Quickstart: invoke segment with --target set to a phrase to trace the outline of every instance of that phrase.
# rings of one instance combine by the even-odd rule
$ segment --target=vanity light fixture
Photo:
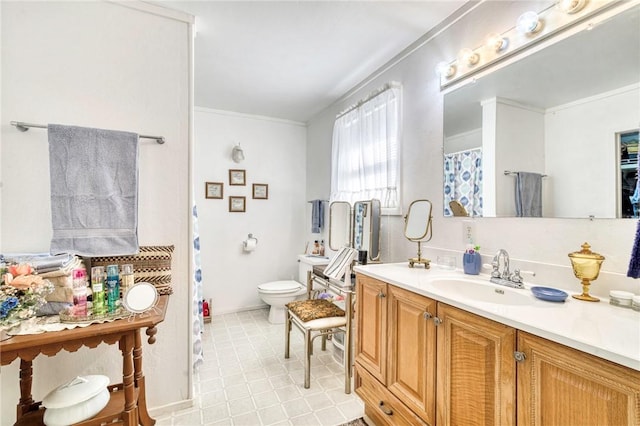
[[[468,48],[465,48],[459,51],[458,60],[468,66],[474,66],[479,62],[480,58],[479,54],[475,52]]]
[[[630,2],[617,1],[563,0],[554,0],[542,10],[525,12],[518,17],[514,26],[507,30],[488,34],[481,45],[474,49],[462,49],[455,60],[440,63],[436,71],[439,77],[441,89],[481,72],[491,72],[487,67],[520,52],[529,46],[547,39],[562,31],[611,9],[632,7],[638,0]],[[594,26],[585,24],[583,29],[590,30]]]
[[[559,0],[556,5],[562,11],[568,14],[574,14],[578,12],[584,8],[588,0]]]
[[[507,49],[509,42],[508,38],[496,33],[491,33],[486,36],[485,43],[486,48],[494,52],[498,53],[503,51]]]
[[[516,27],[518,31],[522,34],[528,35],[532,35],[540,31],[543,25],[537,13],[532,11],[521,14],[517,20]]]
[[[231,155],[234,162],[239,163],[245,159],[244,153],[242,149],[239,144],[235,146],[234,147],[232,151],[232,155]]]

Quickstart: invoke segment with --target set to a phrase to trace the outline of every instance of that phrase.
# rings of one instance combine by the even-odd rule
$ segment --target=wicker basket
[[[139,253],[135,255],[100,257],[85,258],[88,268],[96,266],[105,266],[115,264],[122,266],[124,264],[132,264],[134,269],[134,282],[148,282],[154,285],[160,295],[169,295],[173,293],[171,285],[171,270],[172,254],[174,250],[174,246],[143,246],[139,247]]]

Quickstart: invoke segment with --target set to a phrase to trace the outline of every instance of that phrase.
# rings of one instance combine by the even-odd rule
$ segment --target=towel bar
[[[42,128],[46,129],[48,126],[46,125],[29,123],[16,121],[10,121],[10,124],[16,127],[19,131],[26,132],[30,128]],[[162,136],[139,135],[139,138],[152,139],[156,140],[157,144],[164,144],[166,139]]]

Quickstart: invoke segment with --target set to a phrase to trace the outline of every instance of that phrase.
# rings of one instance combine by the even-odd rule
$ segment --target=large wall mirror
[[[540,176],[541,216],[564,218],[613,218],[638,217],[638,200],[633,198],[637,176],[638,130],[640,126],[640,6],[636,5],[593,25],[592,29],[579,32],[445,94],[444,101],[444,216],[455,216],[448,203],[452,201],[462,204],[469,216],[484,217],[529,216],[516,210],[516,177],[518,172],[531,172]]]

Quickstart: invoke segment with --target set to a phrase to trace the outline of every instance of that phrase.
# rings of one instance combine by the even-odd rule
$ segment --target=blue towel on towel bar
[[[324,220],[323,201],[318,199],[311,201],[312,205],[312,233],[320,233],[324,225]]]
[[[50,250],[52,254],[69,253],[85,256],[125,255],[138,253],[137,223],[138,216],[138,135],[134,133],[72,126],[48,124],[48,133],[50,162],[51,202],[53,233]]]

